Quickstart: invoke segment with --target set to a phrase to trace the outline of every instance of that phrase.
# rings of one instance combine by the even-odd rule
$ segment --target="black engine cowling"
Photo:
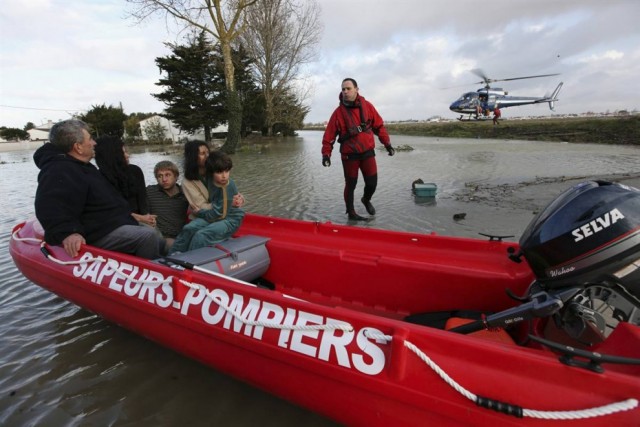
[[[640,298],[640,190],[620,184],[602,181],[585,181],[567,190],[554,200],[534,218],[522,235],[519,242],[522,253],[534,272],[540,285],[549,290],[567,286],[582,285],[614,280],[637,298]]]

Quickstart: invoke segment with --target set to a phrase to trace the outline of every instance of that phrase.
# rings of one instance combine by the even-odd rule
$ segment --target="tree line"
[[[265,135],[290,135],[302,127],[309,108],[305,104],[308,89],[300,72],[303,66],[314,60],[322,28],[317,17],[321,10],[315,0],[126,0],[133,8],[129,16],[140,23],[155,16],[171,19],[187,34],[183,43],[166,43],[172,54],[154,60],[161,72],[161,78],[156,84],[161,88],[161,92],[152,95],[167,106],[162,114],[184,132],[192,134],[202,129],[207,140],[211,139],[211,129],[227,122],[228,131],[223,150],[233,154],[241,137],[250,131],[258,131]],[[140,137],[139,122],[153,114],[149,113],[125,114],[122,107],[103,105],[94,106],[78,118],[91,124],[96,134]]]
[[[284,130],[301,126],[309,108],[304,106],[304,89],[300,93],[300,71],[303,65],[315,59],[316,49],[322,29],[318,16],[321,10],[315,0],[126,0],[132,7],[129,16],[139,23],[158,16],[171,21],[184,31],[199,33],[195,40],[216,45],[220,61],[217,65],[224,77],[224,90],[215,91],[224,107],[228,126],[227,140],[221,149],[229,153],[233,153],[250,117],[259,112],[258,106],[262,103],[264,113],[261,129],[268,135],[272,134],[278,124]],[[194,114],[194,105],[182,111],[182,115]],[[251,81],[261,96],[254,98]],[[242,80],[246,71],[246,80]],[[248,114],[245,109],[252,110]]]

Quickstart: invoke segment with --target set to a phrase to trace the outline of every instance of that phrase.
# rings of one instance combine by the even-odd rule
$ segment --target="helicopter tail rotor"
[[[554,111],[554,106],[555,108],[554,102],[558,100],[557,97],[563,85],[563,82],[560,82],[550,97],[549,96],[550,100],[548,101],[550,110]]]

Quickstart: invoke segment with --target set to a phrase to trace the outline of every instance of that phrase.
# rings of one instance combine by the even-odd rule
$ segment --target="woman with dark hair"
[[[184,179],[182,183],[182,190],[188,201],[191,211],[197,211],[201,209],[211,209],[211,205],[207,183],[207,177],[206,162],[210,153],[209,145],[204,141],[200,140],[190,140],[185,143],[184,150]],[[191,219],[196,217],[192,214]]]
[[[96,163],[100,171],[105,177],[129,203],[133,216],[139,223],[153,227],[156,225],[156,216],[149,213],[146,196],[146,185],[143,172],[138,166],[129,164],[129,156],[123,142],[120,138],[112,136],[103,136],[96,139],[95,156]]]

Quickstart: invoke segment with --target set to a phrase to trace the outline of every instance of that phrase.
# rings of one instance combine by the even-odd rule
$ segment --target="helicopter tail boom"
[[[548,102],[550,110],[554,111],[554,102],[558,100],[557,97],[563,85],[563,82],[560,82],[550,97],[544,102]]]

